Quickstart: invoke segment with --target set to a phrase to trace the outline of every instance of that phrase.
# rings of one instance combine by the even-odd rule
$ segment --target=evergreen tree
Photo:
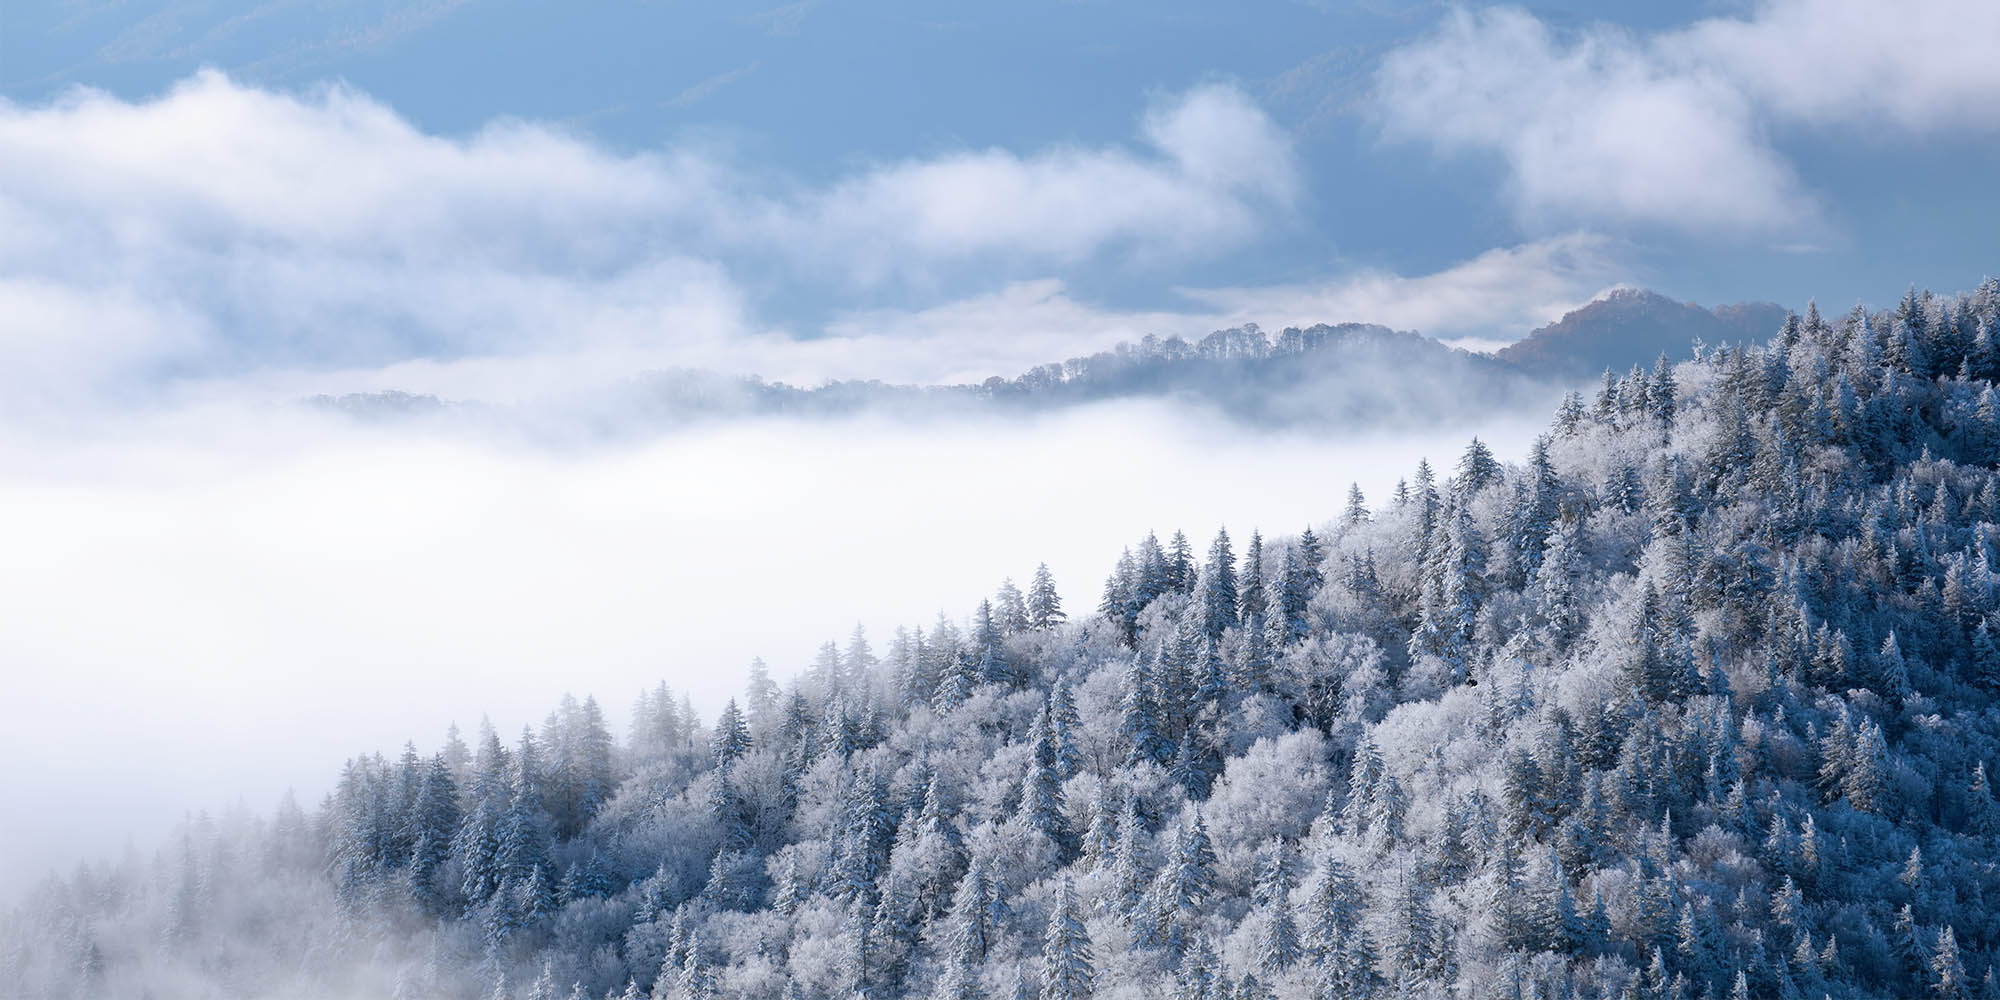
[[[749,750],[751,743],[750,733],[734,698],[728,701],[716,722],[710,745],[710,753],[715,766],[725,770],[736,760]]]
[[[992,892],[983,859],[976,854],[955,890],[946,923],[946,950],[956,960],[970,967],[985,957],[993,929],[989,924],[992,900]]]
[[[1136,641],[1136,625],[1138,613],[1150,599],[1141,593],[1143,584],[1138,563],[1128,548],[1121,556],[1112,574],[1107,578],[1099,608],[1101,615],[1118,626],[1122,641],[1128,646]]]
[[[771,679],[769,668],[761,657],[753,657],[748,672],[745,701],[747,723],[753,730],[763,733],[775,725],[780,706],[781,688]]]
[[[1266,906],[1265,932],[1259,944],[1258,965],[1268,976],[1276,977],[1289,969],[1299,961],[1304,952],[1300,942],[1292,908],[1289,900],[1279,895]]]
[[[558,906],[556,887],[542,865],[538,863],[531,868],[527,877],[518,888],[518,894],[514,902],[514,911],[524,923],[529,923],[554,913]]]
[[[1066,780],[1082,771],[1084,760],[1077,742],[1078,737],[1084,730],[1068,681],[1059,677],[1051,686],[1048,705],[1050,751],[1056,776]]]
[[[1113,867],[1113,891],[1110,897],[1118,911],[1135,925],[1135,937],[1141,941],[1150,941],[1156,926],[1144,904],[1153,875],[1144,839],[1146,835],[1135,802],[1128,801],[1118,827],[1118,841]]]
[[[1026,598],[1009,577],[1003,581],[994,598],[997,618],[1003,633],[1013,633],[1028,630],[1030,615]]]
[[[1234,564],[1234,557],[1226,529],[1221,529],[1209,549],[1208,558],[1201,574],[1202,631],[1211,640],[1220,638],[1225,630],[1238,624],[1237,610],[1240,598]]]
[[[553,976],[552,962],[545,960],[542,965],[540,973],[531,985],[529,991],[526,996],[526,1000],[557,1000],[556,987]]]
[[[1178,952],[1185,947],[1199,911],[1214,892],[1214,869],[1216,858],[1205,824],[1199,813],[1189,809],[1190,816],[1184,816],[1178,827],[1172,848],[1153,884],[1151,904],[1156,925],[1169,949]]]
[[[1040,722],[1033,737],[1034,751],[1030,757],[1028,769],[1021,786],[1020,820],[1024,825],[1046,837],[1066,856],[1075,849],[1075,836],[1065,811],[1065,798],[1057,768],[1057,748],[1047,720],[1048,714],[1045,707],[1039,718]]]
[[[410,814],[408,838],[412,845],[409,866],[409,880],[413,897],[423,910],[434,915],[443,915],[451,904],[453,894],[439,881],[451,857],[454,841],[463,820],[458,801],[458,791],[445,757],[441,753],[432,757],[425,771]]]
[[[1322,967],[1337,964],[1342,949],[1361,923],[1363,901],[1360,890],[1351,872],[1329,846],[1322,848],[1316,861],[1313,876],[1307,883],[1303,909],[1308,916],[1306,935],[1306,950]]]
[[[933,994],[934,1000],[983,1000],[985,995],[980,986],[977,960],[968,956],[955,954],[945,960],[944,970],[938,979],[936,988]]]
[[[1841,791],[1851,805],[1864,812],[1884,813],[1889,807],[1886,743],[1881,728],[1870,721],[1864,720],[1857,727],[1849,765],[1841,784]]]
[[[874,944],[870,931],[871,927],[869,908],[861,896],[857,896],[848,903],[847,916],[839,936],[838,982],[845,995],[857,998],[873,998],[876,994],[873,972]]]
[[[1166,591],[1185,594],[1193,592],[1197,570],[1189,541],[1181,530],[1176,530],[1165,558],[1165,577]]]
[[[977,656],[977,677],[982,684],[1011,685],[1015,679],[1004,647],[1001,627],[990,600],[984,600],[980,604],[975,617],[974,646]]]
[[[1254,530],[1246,547],[1239,576],[1239,620],[1247,623],[1255,616],[1263,616],[1269,608],[1263,557],[1263,542],[1260,531]]]
[[[878,662],[866,637],[864,629],[858,622],[850,635],[848,647],[842,655],[840,667],[843,677],[842,690],[864,696],[872,684],[872,674]]]
[[[1933,994],[1945,1000],[1953,1000],[1966,996],[1970,985],[1959,952],[1954,929],[1948,925],[1938,931],[1936,945],[1932,953],[1930,964],[1931,978],[1930,988]]]
[[[1583,597],[1580,592],[1584,569],[1584,558],[1582,550],[1583,520],[1579,514],[1561,517],[1547,532],[1537,577],[1538,598],[1537,609],[1545,626],[1551,647],[1558,652],[1565,650],[1579,633],[1584,623]]]
[[[1091,996],[1095,972],[1090,941],[1080,916],[1071,879],[1066,875],[1059,881],[1043,942],[1044,971],[1040,995],[1041,1000],[1083,1000]]]
[[[1060,597],[1055,587],[1046,563],[1042,563],[1037,566],[1027,597],[1027,617],[1029,627],[1039,631],[1053,629],[1065,620]]]
[[[1500,474],[1500,465],[1489,448],[1475,436],[1460,459],[1456,470],[1455,481],[1458,496],[1462,502],[1475,496],[1488,485],[1496,481]]]
[[[1351,483],[1347,494],[1346,505],[1342,515],[1342,525],[1349,528],[1367,523],[1371,519],[1371,514],[1367,507],[1365,497],[1357,483]]]
[[[1151,672],[1145,659],[1136,655],[1130,661],[1125,672],[1118,734],[1127,745],[1127,764],[1145,761],[1160,761],[1169,750],[1163,736],[1154,698]]]
[[[1398,878],[1392,922],[1386,941],[1387,953],[1391,966],[1403,977],[1421,978],[1433,967],[1435,957],[1432,951],[1436,932],[1427,894],[1418,878],[1407,867]]]

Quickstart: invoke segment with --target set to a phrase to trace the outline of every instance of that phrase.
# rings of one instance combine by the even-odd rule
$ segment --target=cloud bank
[[[1618,242],[1593,232],[1572,232],[1533,242],[1486,251],[1467,261],[1427,275],[1407,276],[1369,268],[1335,280],[1316,284],[1245,288],[1188,290],[1189,296],[1220,308],[1222,316],[1261,322],[1266,326],[1307,325],[1327,317],[1356,317],[1400,329],[1415,330],[1474,349],[1509,340],[1554,320],[1606,290],[1620,272]]]
[[[514,357],[598,356],[598,368],[682,361],[759,334],[783,335],[746,306],[746,272],[843,293],[884,286],[932,287],[960,268],[1046,269],[1114,255],[1124,262],[1184,261],[1244,243],[1301,195],[1289,140],[1242,93],[1223,85],[1200,87],[1151,108],[1132,147],[960,151],[860,168],[820,188],[762,175],[711,149],[687,148],[622,156],[545,125],[500,121],[462,139],[424,134],[384,106],[340,86],[294,95],[248,88],[210,71],[141,103],[82,90],[44,108],[0,104],[0,354],[12,394],[126,396],[162,382]]]
[[[1428,276],[1363,270],[1310,284],[1182,290],[1180,301],[1141,309],[1090,303],[1054,274],[1085,267],[1166,272],[1255,241],[1307,196],[1290,139],[1236,88],[1209,84],[1155,103],[1125,146],[963,150],[860,167],[817,187],[750,168],[726,152],[696,146],[626,155],[545,125],[500,121],[462,138],[428,134],[367,96],[336,86],[296,95],[248,87],[210,71],[145,102],[80,90],[48,106],[0,105],[0,409],[60,413],[246,394],[261,399],[391,389],[504,402],[588,392],[648,368],[702,367],[811,384],[829,378],[973,382],[1154,335],[1191,337],[1253,321],[1267,327],[1362,320],[1482,343],[1504,341],[1553,318],[1617,280],[1619,247],[1585,232],[1492,251]],[[818,319],[774,315],[762,304],[774,289],[817,296]]]
[[[596,694],[619,723],[634,692],[665,679],[712,716],[759,655],[782,677],[804,668],[817,644],[865,622],[879,649],[895,624],[930,625],[941,610],[961,618],[1007,574],[1022,582],[1047,560],[1073,614],[1090,610],[1118,552],[1150,527],[1206,540],[1218,525],[1285,534],[1333,513],[1352,480],[1380,501],[1422,454],[1447,465],[1474,428],[1422,434],[1243,435],[1230,425],[1164,405],[1121,404],[1034,420],[745,422],[562,454],[471,437],[360,427],[295,410],[193,414],[78,441],[0,434],[0,517],[10,571],[0,575],[0,666],[9,678],[10,725],[0,728],[0,755],[43,763],[0,771],[0,797],[21,809],[0,831],[0,899],[50,868],[155,840],[182,811],[243,800],[264,810],[292,783],[310,806],[352,752],[436,741],[454,719],[469,732],[484,712],[506,733],[536,722],[564,691]],[[1476,431],[1508,458],[1520,456],[1542,416],[1484,417]]]
[[[1904,134],[2000,128],[2000,66],[1977,40],[2000,37],[2000,7],[1977,0],[1928,0],[1891,6],[1856,0],[1769,0],[1742,16],[1705,19],[1680,29],[1645,36],[1604,24],[1565,34],[1518,7],[1455,11],[1433,35],[1392,52],[1377,71],[1377,112],[1390,139],[1427,144],[1442,154],[1492,154],[1505,166],[1508,196],[1524,222],[1534,226],[1634,223],[1701,232],[1755,235],[1798,231],[1820,222],[1823,212],[1773,138],[1786,129],[1815,129],[1865,138],[1883,130]]]
[[[830,321],[823,340],[803,343],[745,345],[774,364],[790,363],[842,377],[864,378],[884,374],[874,360],[893,355],[951,360],[901,371],[919,381],[970,382],[1139,340],[1148,335],[1198,338],[1212,331],[1254,323],[1270,331],[1327,322],[1368,321],[1401,330],[1414,330],[1472,350],[1485,350],[1553,321],[1616,284],[1622,271],[1620,243],[1597,234],[1578,232],[1490,251],[1433,273],[1407,276],[1368,268],[1317,283],[1179,289],[1186,304],[1180,309],[1120,310],[1078,301],[1058,278],[1012,282],[1000,290],[916,310],[877,309],[855,312]]]

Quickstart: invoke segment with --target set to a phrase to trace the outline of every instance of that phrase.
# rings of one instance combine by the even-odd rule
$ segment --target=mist
[[[46,107],[0,106],[6,259],[18,273],[0,286],[0,543],[12,570],[0,583],[0,659],[19,721],[0,737],[12,760],[0,788],[19,816],[0,833],[0,894],[80,860],[151,847],[186,811],[243,805],[264,813],[290,788],[310,807],[352,754],[437,745],[448,727],[537,725],[564,692],[597,695],[617,727],[635,692],[664,679],[712,717],[756,655],[787,677],[825,640],[965,615],[1007,576],[1023,583],[1046,560],[1072,610],[1092,609],[1120,548],[1146,531],[1290,533],[1337,510],[1351,481],[1378,499],[1424,455],[1447,462],[1474,433],[1517,455],[1554,400],[1518,383],[1441,415],[1436,400],[1469,384],[1451,372],[1333,355],[1277,398],[1252,381],[1216,381],[1206,398],[1016,407],[859,408],[858,415],[644,420],[645,373],[683,365],[815,385],[828,379],[974,383],[1149,336],[1189,336],[1247,323],[1384,322],[1446,338],[1514,335],[1592,296],[1620,273],[1612,240],[1560,233],[1413,276],[1363,268],[1283,286],[1185,288],[1173,277],[1277,224],[1300,184],[1288,139],[1244,93],[1224,84],[1159,96],[1130,139],[1090,150],[961,151],[856,169],[823,187],[772,177],[698,143],[629,156],[549,125],[503,121],[470,136],[429,135],[366,95],[338,86],[281,94],[206,72],[148,101],[82,90]],[[1109,305],[1056,277],[1116,256],[1171,290],[1153,305]],[[385,390],[435,394],[458,405],[446,417],[353,418],[299,400]],[[1210,405],[1232,397],[1281,415],[1247,427]],[[1023,221],[993,189],[1052,206]],[[865,243],[861,259],[827,251]]]
[[[80,860],[151,847],[189,809],[270,808],[289,787],[309,806],[329,789],[342,759],[493,722],[504,734],[538,722],[563,693],[596,694],[617,726],[635,692],[664,679],[712,717],[756,655],[787,677],[826,639],[963,616],[1007,576],[1021,583],[1045,560],[1072,609],[1090,610],[1121,546],[1148,529],[1288,533],[1336,511],[1351,481],[1378,498],[1423,455],[1448,461],[1475,432],[1514,455],[1554,402],[1534,387],[1439,417],[1440,373],[1399,370],[1396,393],[1344,355],[1287,390],[1279,426],[1236,424],[1205,401],[1071,402],[1050,409],[957,407],[785,419],[741,413],[684,423],[641,419],[642,373],[685,365],[815,385],[829,378],[974,383],[1152,335],[1197,337],[1228,325],[1374,321],[1450,338],[1518,334],[1613,282],[1615,247],[1591,234],[1555,235],[1410,277],[1366,268],[1278,288],[1180,288],[1171,277],[1275,224],[1299,186],[1287,139],[1241,91],[1220,85],[1160,97],[1131,139],[1092,150],[963,151],[857,170],[823,187],[772,178],[699,144],[628,156],[552,126],[504,121],[470,136],[429,135],[367,96],[338,86],[286,95],[205,73],[143,102],[83,90],[46,107],[0,106],[1,214],[21,221],[0,242],[19,275],[0,284],[0,543],[13,570],[0,584],[0,658],[19,720],[0,740],[15,761],[0,786],[20,817],[0,832],[0,894]],[[1115,255],[1174,290],[1153,306],[1109,306],[1055,277]],[[461,405],[439,418],[355,419],[299,400],[380,391],[431,393]],[[1058,206],[1025,223],[985,194],[996,186]],[[1305,425],[1291,415],[1360,410],[1380,426]],[[1211,386],[1249,399],[1257,384]],[[866,260],[825,251],[862,243]]]
[[[762,655],[780,679],[802,669],[818,645],[863,625],[880,645],[896,625],[929,625],[941,611],[959,621],[1006,576],[1023,583],[1046,560],[1073,614],[1091,609],[1120,548],[1147,530],[1287,534],[1336,512],[1351,481],[1380,502],[1422,455],[1447,464],[1475,433],[1505,458],[1521,455],[1545,414],[1499,415],[1421,434],[1246,433],[1217,415],[1166,403],[1120,402],[1028,418],[962,417],[928,424],[868,415],[830,420],[751,419],[605,445],[553,449],[459,429],[361,425],[297,408],[212,408],[102,426],[87,439],[17,436],[6,443],[0,514],[14,571],[0,581],[0,663],[7,663],[18,722],[0,737],[8,759],[37,762],[0,775],[0,795],[20,808],[0,837],[9,895],[50,870],[155,842],[186,812],[241,803],[263,813],[290,787],[308,806],[329,790],[343,758],[414,742],[428,751],[454,722],[470,735],[484,714],[505,734],[539,721],[564,692],[597,695],[617,728],[637,691],[664,680],[709,717],[740,688],[749,659]]]

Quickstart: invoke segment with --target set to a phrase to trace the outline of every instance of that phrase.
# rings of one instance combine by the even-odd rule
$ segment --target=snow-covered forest
[[[1910,295],[1889,312],[1791,316],[1765,345],[1703,347],[1692,361],[1615,374],[1564,401],[1525,462],[1503,465],[1480,443],[1413,468],[1392,496],[1327,497],[1327,522],[1235,537],[1135,527],[1133,544],[1102,581],[1055,581],[1029,564],[984,603],[882,636],[842,636],[794,676],[754,663],[739,697],[705,719],[666,685],[640,695],[621,734],[594,699],[565,699],[538,729],[475,732],[352,758],[325,802],[195,818],[168,844],[44,882],[0,926],[0,994],[29,997],[886,998],[1639,998],[2000,997],[2000,809],[1987,772],[2000,755],[2000,281],[1963,296]]]

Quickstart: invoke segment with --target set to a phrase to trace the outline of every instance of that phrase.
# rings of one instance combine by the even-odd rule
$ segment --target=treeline
[[[994,376],[980,383],[917,385],[868,380],[837,380],[810,387],[690,368],[648,372],[582,400],[545,409],[445,402],[433,396],[386,392],[311,397],[309,406],[355,419],[391,421],[415,417],[474,420],[481,426],[515,427],[530,434],[578,424],[593,434],[612,438],[723,419],[763,416],[836,417],[867,413],[921,417],[976,413],[1015,414],[1117,400],[1170,399],[1206,407],[1253,426],[1408,427],[1463,419],[1469,412],[1544,406],[1555,395],[1548,380],[1524,368],[1458,350],[1424,336],[1363,324],[1284,329],[1274,339],[1253,325],[1214,332],[1196,341],[1149,336],[1107,351],[1035,367],[1011,379]]]

